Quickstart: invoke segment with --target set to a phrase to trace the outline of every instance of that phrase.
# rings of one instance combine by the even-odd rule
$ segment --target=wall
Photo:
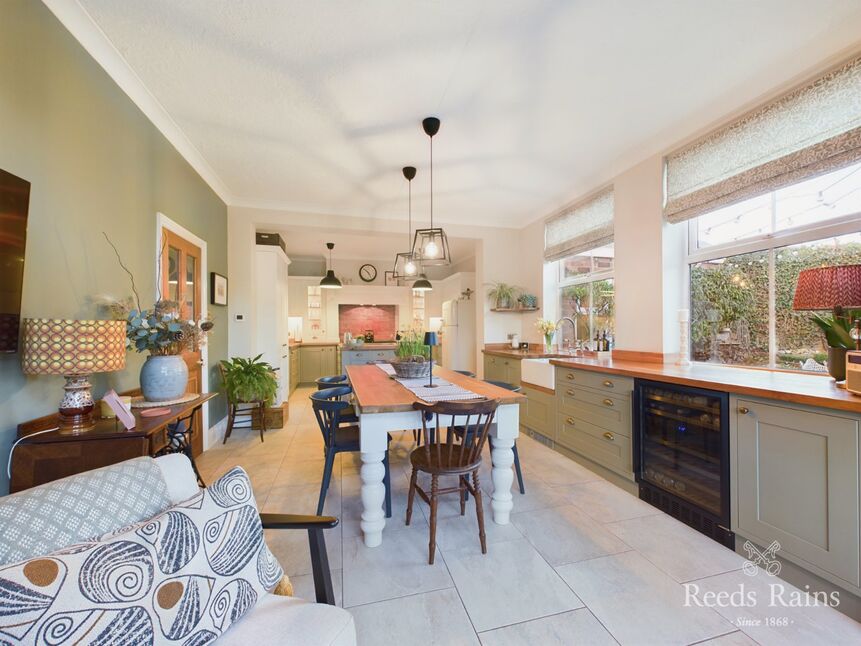
[[[228,275],[226,206],[42,4],[31,0],[4,0],[0,9],[0,167],[32,182],[22,304],[23,317],[98,317],[93,298],[96,294],[129,295],[130,287],[102,233],[110,235],[134,275],[142,300],[149,301],[155,296],[156,212],[161,212],[208,242],[208,270]],[[18,423],[55,411],[62,394],[60,377],[23,377],[19,355],[0,355],[0,462],[4,463]],[[125,372],[94,376],[94,395],[99,396],[108,386],[121,390],[137,386],[142,356],[130,354]],[[210,344],[210,367],[227,354],[227,309],[213,306],[209,309],[216,325]],[[223,401],[210,403],[210,424],[214,424],[226,414]],[[0,473],[0,494],[7,490],[6,472]],[[217,384],[214,374],[209,383]]]
[[[348,332],[355,337],[365,334],[367,330],[372,330],[375,341],[394,341],[398,326],[397,307],[393,305],[360,305],[340,304],[338,308],[338,324],[339,338],[343,338],[344,334]]]

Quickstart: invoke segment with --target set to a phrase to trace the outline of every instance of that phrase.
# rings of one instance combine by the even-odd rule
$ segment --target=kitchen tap
[[[574,350],[578,349],[579,343],[577,325],[576,321],[571,317],[566,316],[559,319],[556,323],[556,327],[560,334],[562,330],[561,323],[567,322],[571,323],[574,335],[574,341],[573,348]],[[562,344],[564,348],[564,335],[562,335]]]

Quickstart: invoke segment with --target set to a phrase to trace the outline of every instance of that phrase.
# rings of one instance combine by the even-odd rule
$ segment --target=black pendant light
[[[446,233],[442,228],[435,228],[433,224],[433,138],[439,130],[440,120],[435,117],[427,117],[422,121],[422,126],[430,141],[430,227],[425,229],[417,229],[413,241],[412,252],[414,260],[419,260],[422,266],[435,266],[450,265],[452,261]]]
[[[411,251],[396,253],[395,263],[393,271],[395,280],[415,280],[420,272],[419,265]],[[402,169],[403,176],[407,179],[409,188],[408,209],[408,234],[407,243],[410,244],[412,239],[411,216],[411,182],[416,174],[416,167],[409,166]]]
[[[326,289],[340,289],[342,285],[339,279],[335,275],[332,266],[331,254],[335,244],[330,242],[325,244],[329,251],[329,262],[328,264],[329,268],[325,276],[320,283],[320,287]]]
[[[422,272],[412,286],[413,291],[422,292],[432,291],[433,288],[431,282],[427,279],[426,274]]]

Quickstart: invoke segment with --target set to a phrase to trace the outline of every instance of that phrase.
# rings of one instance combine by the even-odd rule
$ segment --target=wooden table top
[[[21,444],[79,441],[83,439],[106,439],[136,437],[147,437],[162,430],[169,424],[189,414],[192,410],[217,396],[217,393],[205,393],[190,401],[170,406],[170,413],[156,417],[142,417],[140,413],[143,409],[131,409],[137,422],[134,428],[126,430],[119,421],[113,418],[95,418],[95,428],[82,434],[61,434],[57,431],[40,434],[25,440]],[[23,423],[18,426],[18,437],[24,437],[36,432],[58,426],[58,413],[50,415]]]
[[[857,413],[861,413],[861,396],[855,395],[838,386],[829,375],[739,367],[700,363],[685,367],[672,364],[663,364],[621,360],[601,360],[578,357],[551,359],[550,363],[557,366],[627,376],[757,397]]]
[[[354,392],[355,402],[361,413],[405,412],[413,410],[413,404],[419,400],[413,393],[387,374],[376,365],[348,365],[346,371]],[[435,377],[439,377],[490,399],[499,400],[500,404],[519,403],[525,399],[524,395],[496,386],[475,378],[471,378],[439,366],[434,366],[433,372]]]

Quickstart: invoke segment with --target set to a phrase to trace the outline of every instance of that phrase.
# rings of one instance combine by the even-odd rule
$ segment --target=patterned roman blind
[[[545,224],[545,239],[544,256],[546,261],[556,260],[613,242],[614,192],[611,186],[549,218]]]
[[[769,104],[754,110],[738,120],[671,154],[665,160],[665,215],[670,222],[680,222],[732,203],[786,186],[820,174],[838,169],[861,159],[861,55],[813,81],[789,92]]]

